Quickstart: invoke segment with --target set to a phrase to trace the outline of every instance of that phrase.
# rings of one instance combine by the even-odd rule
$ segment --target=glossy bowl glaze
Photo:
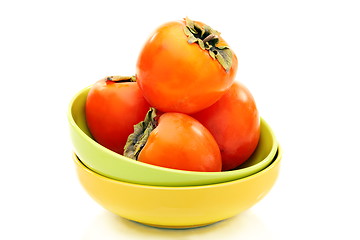
[[[261,130],[259,143],[253,155],[243,164],[238,169],[229,171],[219,172],[199,172],[178,170],[155,166],[130,159],[114,152],[97,143],[92,137],[86,123],[85,112],[85,105],[88,92],[91,87],[88,87],[79,92],[72,100],[69,106],[68,115],[70,130],[70,134],[73,145],[74,151],[84,164],[93,171],[110,178],[126,182],[157,186],[190,186],[211,184],[230,181],[251,175],[263,169],[268,166],[274,157],[278,146],[276,138],[269,125],[261,118]]]
[[[251,207],[255,204],[267,194],[273,186],[278,176],[282,153],[280,148],[271,164],[261,171],[244,178],[229,182],[209,185],[185,187],[167,187],[143,185],[128,183],[108,178],[96,173],[85,166],[74,153],[74,160],[79,180],[83,187],[94,200],[106,209],[122,217],[148,225],[160,227],[173,228],[184,228],[195,227],[209,224],[229,218]]]

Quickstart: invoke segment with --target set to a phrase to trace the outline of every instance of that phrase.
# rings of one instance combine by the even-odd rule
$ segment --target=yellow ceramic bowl
[[[114,213],[127,219],[139,222],[147,225],[171,228],[185,228],[205,225],[229,218],[251,207],[266,195],[273,186],[278,175],[282,153],[280,147],[275,158],[271,164],[263,170],[245,178],[223,183],[208,185],[185,187],[165,187],[134,184],[111,179],[98,174],[92,171],[83,164],[74,153],[74,159],[79,179],[82,185],[91,197],[106,209]]]

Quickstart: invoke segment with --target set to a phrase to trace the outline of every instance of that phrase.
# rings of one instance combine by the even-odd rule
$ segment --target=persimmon
[[[91,134],[97,142],[107,148],[120,154],[123,154],[123,150],[129,134],[133,133],[133,125],[137,124],[139,121],[143,120],[150,106],[143,96],[136,82],[134,77],[111,76],[100,80],[91,86],[87,98],[85,109],[87,124]]]
[[[164,112],[177,112],[189,114],[197,112],[215,103],[225,92],[232,84],[237,70],[238,62],[235,54],[221,36],[219,32],[200,22],[192,21],[187,18],[180,21],[174,21],[166,23],[162,25],[154,31],[146,42],[138,57],[136,75],[139,86],[148,102],[155,108]]]
[[[246,161],[256,149],[260,136],[260,116],[253,96],[247,87],[243,84],[235,81],[228,91],[214,104],[208,108],[193,115],[192,116],[204,125],[209,130],[216,140],[220,149],[222,157],[222,170],[230,170],[240,165]]]
[[[142,162],[158,166],[181,170],[208,172],[216,172],[221,171],[222,165],[220,150],[214,138],[208,130],[200,123],[195,119],[185,114],[179,113],[164,113],[159,116],[156,115],[155,109],[151,108],[148,113],[145,119],[134,127],[134,132],[129,136],[128,141],[125,147],[124,155]]]

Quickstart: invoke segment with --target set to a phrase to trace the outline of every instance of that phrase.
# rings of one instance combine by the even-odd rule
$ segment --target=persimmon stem
[[[134,132],[129,135],[126,144],[124,148],[124,156],[132,159],[137,160],[139,155],[141,151],[145,145],[151,133],[156,127],[158,123],[157,120],[156,108],[150,108],[150,109],[146,115],[144,121],[139,122],[138,124],[134,125]]]
[[[211,34],[209,35],[202,40],[204,43],[208,42],[216,38],[218,38],[218,36],[214,34]]]
[[[117,82],[136,82],[136,77],[134,76],[108,76],[107,78],[106,76],[106,81]]]
[[[220,32],[217,31],[206,25],[204,26],[199,25],[198,23],[193,21],[188,18],[185,18],[184,32],[188,38],[187,40],[189,44],[197,43],[202,50],[207,50],[212,59],[216,59],[226,72],[229,72],[232,66],[232,62],[233,54],[231,49],[227,46],[218,46],[220,36]]]

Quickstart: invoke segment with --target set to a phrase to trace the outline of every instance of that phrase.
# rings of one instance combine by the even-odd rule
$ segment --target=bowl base
[[[171,229],[176,230],[181,230],[192,229],[197,228],[206,227],[210,225],[216,224],[217,223],[221,221],[219,221],[213,222],[201,224],[191,225],[178,226],[174,226],[160,225],[156,224],[144,223],[136,221],[130,220],[136,223],[150,227],[162,229],[166,229],[171,230]]]

